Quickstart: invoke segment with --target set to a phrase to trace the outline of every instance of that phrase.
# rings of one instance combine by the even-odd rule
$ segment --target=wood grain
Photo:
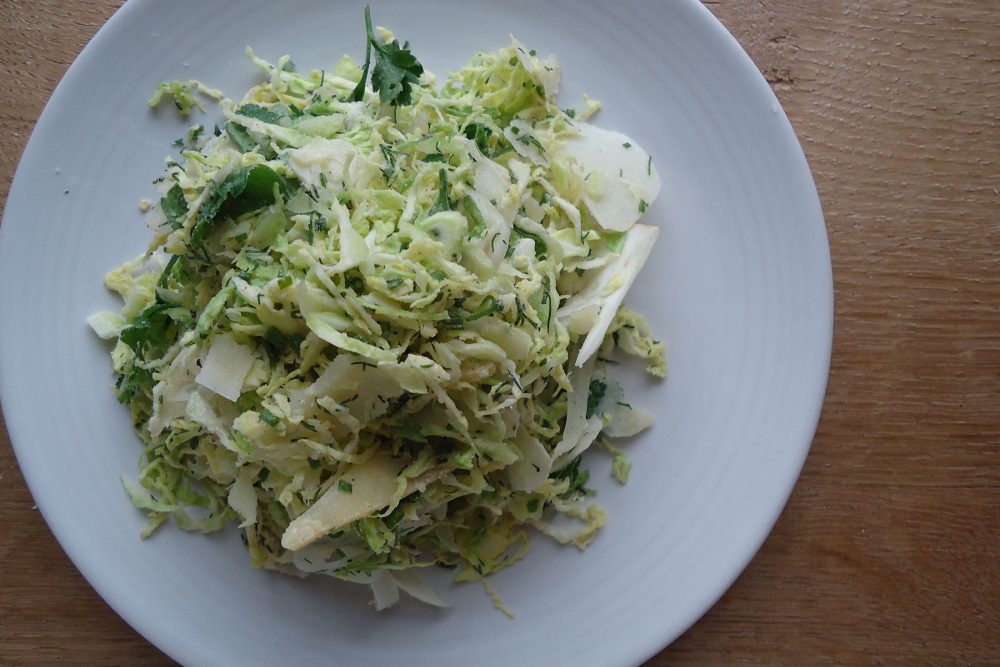
[[[800,3],[782,0],[707,3],[754,59],[778,95],[802,142],[824,206],[834,266],[836,297],[834,351],[827,400],[812,452],[787,508],[758,556],[720,602],[688,632],[647,664],[657,667],[676,664],[1000,664],[1000,279],[1000,4],[991,1],[851,2]],[[15,462],[4,429],[0,429],[0,558],[0,664],[173,664],[116,616],[73,568],[35,510]],[[0,90],[5,91],[0,126],[0,177],[4,202],[18,156],[46,100],[67,66],[116,6],[118,0],[20,2],[0,0]]]

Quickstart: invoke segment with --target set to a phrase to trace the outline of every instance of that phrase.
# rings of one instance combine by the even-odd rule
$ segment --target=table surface
[[[742,0],[706,3],[747,50],[776,92],[800,138],[823,204],[831,247],[836,291],[836,321],[828,395],[813,447],[795,491],[769,539],[738,581],[703,619],[647,665],[756,663],[868,663],[983,664],[1000,662],[1000,233],[1000,5],[992,0],[896,2]],[[33,505],[0,421],[0,560],[4,574],[0,602],[0,664],[173,664],[113,613],[69,562]],[[5,202],[18,157],[46,101],[67,67],[120,1],[92,0],[77,2],[0,0],[0,89],[6,91],[0,123],[0,204]]]

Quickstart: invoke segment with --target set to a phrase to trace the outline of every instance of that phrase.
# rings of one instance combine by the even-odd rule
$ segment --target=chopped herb
[[[338,488],[340,492],[344,493],[349,494],[353,492],[353,487],[351,483],[341,478],[338,483]]]
[[[262,421],[273,427],[277,426],[280,421],[279,417],[274,414],[264,407],[259,414]]]
[[[179,229],[182,225],[183,219],[186,215],[188,211],[188,206],[181,187],[175,184],[160,201],[161,208],[166,217],[168,222],[173,229]]]
[[[387,183],[396,170],[396,153],[394,149],[391,145],[383,143],[378,146],[387,164],[381,169],[381,171]]]
[[[244,104],[236,110],[237,114],[256,119],[269,124],[277,124],[283,115],[277,113],[272,110],[256,104]]]
[[[519,138],[524,143],[534,146],[543,156],[546,152],[544,148],[537,138],[530,134],[526,134]]]
[[[439,189],[438,196],[434,204],[427,214],[432,215],[439,212],[451,210],[448,194],[447,171],[443,166],[439,171]]]
[[[465,317],[466,321],[473,321],[500,311],[502,310],[502,305],[493,295],[488,295],[483,300],[477,310]]]
[[[590,381],[587,405],[586,416],[588,419],[593,416],[606,393],[607,389],[607,384],[599,380],[595,379]]]
[[[586,495],[591,495],[594,491],[583,486],[589,481],[589,471],[585,469],[580,470],[581,461],[581,457],[577,456],[571,463],[557,472],[552,477],[558,480],[568,480],[569,484],[567,491],[562,494],[562,498],[567,498],[578,491]]]
[[[492,135],[492,130],[484,124],[478,123],[470,123],[462,130],[465,137],[474,141],[482,153],[487,153],[489,149],[489,140]]]
[[[465,195],[461,200],[461,204],[466,214],[474,223],[472,228],[469,233],[469,236],[475,238],[481,238],[485,235],[487,228],[485,221],[478,207],[475,202],[469,195]]]
[[[189,127],[187,138],[187,144],[193,147],[199,139],[204,132],[204,126],[200,124]]]

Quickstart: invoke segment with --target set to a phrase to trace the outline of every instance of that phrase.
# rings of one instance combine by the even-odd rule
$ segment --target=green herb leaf
[[[173,255],[164,268],[157,282],[157,286],[165,288],[168,287],[172,279],[180,284],[186,281],[189,276],[189,264],[186,258],[180,255]]]
[[[170,324],[175,321],[189,326],[194,321],[189,311],[163,302],[157,302],[147,307],[134,319],[130,325],[121,331],[120,340],[128,345],[140,358],[144,358],[148,352],[165,350],[170,341]]]
[[[463,133],[469,139],[475,141],[478,148],[485,154],[489,152],[489,140],[492,134],[492,130],[484,124],[478,123],[470,123],[464,127]]]
[[[396,171],[396,151],[391,145],[383,143],[378,146],[386,162],[386,166],[380,169],[387,183]]]
[[[282,117],[282,115],[270,109],[252,103],[243,105],[236,110],[237,114],[256,119],[271,124],[277,124]]]
[[[259,414],[262,421],[273,427],[277,426],[280,421],[279,417],[274,414],[267,409],[266,408],[262,408]]]
[[[465,318],[466,321],[473,321],[500,311],[502,309],[502,305],[493,295],[489,295],[484,298],[479,307]]]
[[[338,483],[338,488],[340,492],[344,493],[348,493],[348,494],[353,492],[353,487],[351,483],[341,478]]]
[[[175,184],[160,201],[161,208],[166,216],[168,222],[173,229],[177,229],[182,226],[182,222],[188,211],[188,207],[182,190],[180,186]]]
[[[472,228],[469,233],[470,237],[481,238],[485,235],[487,228],[485,221],[476,203],[469,195],[465,195],[461,201],[461,204],[466,214],[474,223]]]
[[[233,142],[238,147],[240,151],[245,153],[254,150],[257,146],[257,144],[245,128],[232,122],[227,122],[224,126],[225,131]]]
[[[381,42],[375,35],[371,20],[370,7],[365,7],[365,19],[367,35],[365,64],[362,69],[362,76],[351,96],[351,101],[359,101],[363,99],[365,83],[368,76],[372,48],[375,52],[376,63],[372,73],[372,88],[379,93],[380,101],[395,106],[411,104],[412,84],[419,84],[419,78],[424,69],[409,49],[409,42],[400,45],[396,39],[387,44]]]
[[[581,457],[577,456],[571,463],[554,474],[553,478],[557,480],[569,480],[569,486],[566,492],[561,494],[563,498],[567,498],[577,491],[587,495],[592,494],[593,490],[589,489],[584,486],[589,480],[589,471],[585,469],[580,469],[581,461]]]
[[[193,229],[191,236],[192,242],[198,243],[206,238],[217,218],[235,217],[274,203],[274,189],[276,185],[285,200],[290,196],[292,189],[287,180],[265,165],[254,165],[235,170],[221,183],[213,185],[207,198],[199,211],[200,218]]]
[[[593,379],[590,383],[587,404],[586,416],[588,419],[593,416],[606,393],[607,389],[607,385],[604,381]]]
[[[451,206],[449,201],[448,192],[447,174],[446,169],[442,167],[439,171],[439,191],[437,199],[427,215],[433,215],[439,212],[451,210]]]
[[[407,415],[402,422],[395,427],[394,435],[402,439],[420,443],[424,443],[428,442],[422,431],[419,424],[413,415]]]
[[[119,391],[117,398],[120,403],[128,404],[137,393],[144,392],[151,392],[155,383],[152,377],[152,372],[147,369],[135,366],[133,363],[131,368],[125,373],[119,377],[116,385]]]
[[[190,127],[187,134],[187,144],[193,147],[204,132],[204,125],[198,124]]]

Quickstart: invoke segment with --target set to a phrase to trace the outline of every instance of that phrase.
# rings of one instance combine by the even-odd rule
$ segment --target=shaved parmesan
[[[256,357],[252,349],[237,342],[231,334],[221,334],[214,337],[207,355],[202,364],[202,369],[195,378],[196,383],[231,401],[235,401],[239,398],[244,381]]]
[[[516,443],[520,454],[519,459],[506,469],[512,490],[520,491],[533,491],[546,481],[551,471],[552,463],[551,458],[539,440],[522,428]]]
[[[287,549],[296,550],[303,548],[326,534],[336,531],[353,522],[366,517],[393,504],[398,486],[398,476],[397,465],[387,453],[379,452],[367,461],[351,468],[334,482],[321,497],[302,514],[291,522],[282,537],[282,546]],[[439,479],[452,470],[444,466],[439,466],[408,482],[403,491],[403,497],[424,490],[427,485]]]
[[[239,527],[244,528],[255,524],[257,519],[257,495],[252,484],[257,472],[243,468],[228,492],[227,503],[244,519]]]
[[[570,156],[578,163],[585,177],[595,178],[600,182],[589,188],[584,196],[584,202],[596,222],[605,229],[615,231],[625,231],[631,227],[658,195],[661,187],[660,179],[648,153],[623,134],[598,128],[586,123],[576,123],[581,133],[579,137],[568,140],[562,147],[562,154]]]
[[[390,503],[396,488],[397,473],[396,466],[388,455],[379,453],[364,463],[352,467],[328,488],[326,492],[303,513],[291,522],[282,536],[282,547],[296,551],[325,535],[339,529],[352,522],[370,515]],[[342,490],[340,482],[345,482],[350,485],[350,492]]]

